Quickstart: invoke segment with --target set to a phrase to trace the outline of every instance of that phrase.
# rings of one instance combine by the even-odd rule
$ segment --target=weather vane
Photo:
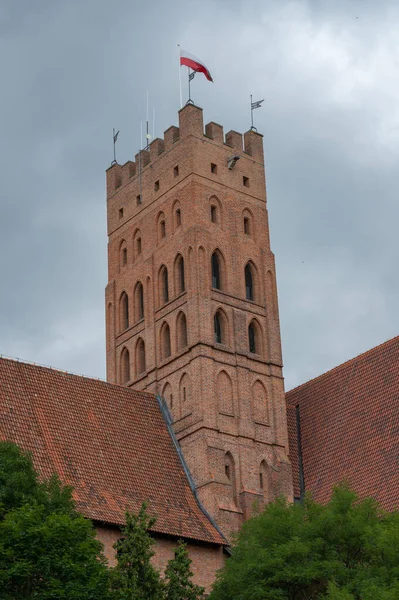
[[[264,101],[264,99],[257,101],[253,102],[252,97],[252,95],[250,95],[251,105],[251,126],[250,130],[255,131],[257,131],[256,127],[254,127],[253,117],[253,113],[254,109],[260,108],[262,104]]]

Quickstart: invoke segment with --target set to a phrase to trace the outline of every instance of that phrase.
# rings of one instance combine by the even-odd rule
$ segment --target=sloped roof
[[[78,510],[90,519],[115,524],[123,524],[125,509],[137,511],[143,501],[148,501],[151,513],[157,515],[157,522],[153,528],[156,532],[219,544],[227,543],[199,507],[192,492],[155,397],[151,394],[38,366],[0,358],[0,439],[11,440],[32,453],[35,467],[44,479],[56,471],[62,481],[73,486]]]
[[[312,492],[315,499],[321,502],[328,501],[333,486],[345,478],[361,497],[371,496],[377,499],[386,510],[399,509],[399,337],[395,337],[318,377],[288,392],[286,396],[289,431],[290,455],[293,467],[295,497],[299,497],[298,458],[295,419],[295,406],[300,406],[301,442],[304,471],[305,489]]]

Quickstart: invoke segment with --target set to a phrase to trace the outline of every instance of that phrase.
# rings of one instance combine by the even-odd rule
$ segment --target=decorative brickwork
[[[268,502],[281,493],[292,499],[291,469],[288,458],[288,447],[274,258],[269,243],[262,136],[253,131],[242,134],[232,131],[224,136],[222,127],[214,122],[203,128],[202,109],[189,104],[179,112],[179,127],[171,127],[133,162],[113,166],[107,171],[108,257],[109,280],[106,291],[107,343],[107,376],[109,381],[164,395],[174,418],[174,429],[196,484],[200,499],[227,535],[239,528],[243,520],[250,516],[254,501]],[[143,287],[144,318],[137,318],[135,291],[140,283]],[[125,364],[129,355],[130,368]]]

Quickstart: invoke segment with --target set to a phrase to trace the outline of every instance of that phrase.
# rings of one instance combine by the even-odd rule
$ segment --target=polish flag
[[[180,65],[183,65],[189,67],[194,71],[203,73],[209,81],[213,82],[213,80],[209,70],[203,62],[196,57],[181,49],[180,52]]]

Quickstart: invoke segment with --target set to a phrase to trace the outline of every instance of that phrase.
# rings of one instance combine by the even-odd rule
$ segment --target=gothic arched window
[[[220,263],[218,255],[215,251],[212,255],[211,259],[212,279],[212,286],[213,288],[221,290],[221,274]]]
[[[251,266],[249,262],[245,267],[245,283],[246,295],[246,299],[249,300],[253,301],[254,299],[254,290],[253,271]]]
[[[121,353],[120,358],[120,382],[123,384],[127,383],[130,379],[130,357],[128,349],[124,347]]]
[[[165,321],[161,327],[160,334],[161,359],[164,360],[171,356],[171,349],[170,330],[169,326]]]
[[[186,315],[181,311],[178,315],[176,323],[177,337],[177,350],[180,350],[184,348],[188,345],[187,326]]]
[[[183,257],[180,253],[176,258],[174,268],[175,266],[175,294],[178,295],[185,291],[185,276],[184,261]]]
[[[143,373],[146,369],[145,346],[143,339],[139,338],[136,345],[135,355],[136,377]]]
[[[169,300],[169,291],[168,276],[168,272],[167,268],[163,265],[160,270],[159,275],[159,296],[161,305],[167,303]]]
[[[120,301],[120,330],[123,331],[129,327],[129,307],[128,296],[125,291],[121,294]]]
[[[144,319],[144,292],[142,283],[138,281],[135,288],[134,297],[135,321],[137,322]]]

